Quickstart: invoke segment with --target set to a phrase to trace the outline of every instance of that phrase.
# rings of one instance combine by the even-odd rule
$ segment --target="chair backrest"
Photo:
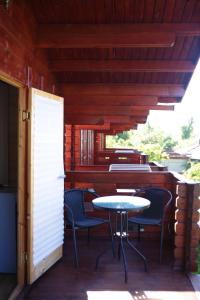
[[[72,189],[68,190],[65,190],[64,195],[64,202],[65,206],[67,209],[67,218],[70,223],[74,222],[83,220],[85,217],[85,215],[84,198],[89,196],[93,198],[95,197],[99,197],[99,195],[94,192],[87,189]]]
[[[84,190],[74,189],[70,189],[72,190],[65,190],[64,195],[64,203],[67,209],[67,218],[70,223],[72,223],[72,221],[79,221],[83,219],[84,219],[85,215],[84,202]]]
[[[154,218],[160,220],[162,220],[164,212],[164,208],[165,210],[166,206],[169,206],[172,200],[172,196],[171,192],[166,189],[162,188],[153,187],[151,188],[147,188],[143,190],[143,192],[142,196],[147,199],[150,200],[151,204],[149,208],[143,211],[142,216],[148,218]]]

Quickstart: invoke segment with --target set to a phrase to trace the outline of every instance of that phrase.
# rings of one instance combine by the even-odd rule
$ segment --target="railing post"
[[[199,214],[198,210],[200,206],[199,207],[200,184],[186,183],[179,182],[177,186],[176,210],[175,217],[176,220],[175,225],[175,239],[174,262],[174,270],[183,270],[187,272],[197,270],[197,250],[199,239],[199,227],[197,223],[199,220]]]

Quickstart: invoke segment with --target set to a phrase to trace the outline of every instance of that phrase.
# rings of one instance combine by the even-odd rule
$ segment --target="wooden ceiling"
[[[47,0],[31,0],[30,4],[38,24],[38,32],[35,46],[45,52],[48,58],[49,68],[56,78],[60,93],[65,97],[65,121],[72,124],[97,125],[110,124],[109,130],[136,128],[138,123],[145,123],[150,109],[173,109],[172,105],[166,106],[166,104],[180,102],[193,72],[200,54],[200,0],[65,0],[59,1]]]

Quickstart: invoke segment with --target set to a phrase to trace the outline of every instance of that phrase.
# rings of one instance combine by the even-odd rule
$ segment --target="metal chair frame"
[[[170,191],[164,188],[156,187],[148,187],[150,188],[145,188],[140,190],[138,194],[138,195],[142,193],[142,196],[145,197],[145,194],[149,192],[153,192],[154,191],[163,193],[163,199],[162,197],[163,205],[163,209],[161,212],[162,217],[159,219],[155,220],[155,222],[149,220],[149,223],[148,220],[148,211],[151,207],[145,211],[141,215],[129,218],[129,223],[137,224],[138,226],[138,241],[140,241],[140,237],[141,225],[143,226],[147,225],[148,226],[158,226],[161,228],[160,237],[160,254],[159,259],[161,264],[162,260],[163,252],[164,229],[164,226],[166,222],[166,215],[168,212],[170,208],[172,201],[172,195]],[[146,198],[151,201],[153,199],[148,199],[148,195]],[[168,199],[165,201],[164,197]],[[156,200],[155,200],[151,202],[158,201]],[[144,220],[142,223],[142,219]],[[144,216],[142,215],[145,214]],[[150,214],[149,217],[150,219]]]
[[[112,229],[111,222],[110,213],[107,220],[102,219],[93,217],[87,217],[84,206],[84,197],[86,192],[90,194],[96,198],[100,196],[95,192],[87,189],[71,189],[69,190],[65,190],[64,196],[65,194],[64,206],[66,207],[67,211],[67,220],[72,229],[73,241],[74,254],[75,264],[76,267],[79,267],[78,249],[77,246],[76,230],[81,229],[87,229],[87,240],[89,244],[90,238],[90,228],[102,225],[103,224],[108,223],[109,227],[112,245],[113,254],[114,256],[114,246]],[[80,202],[81,205],[80,210],[82,214],[86,221],[90,220],[91,221],[91,225],[78,225],[78,220],[75,219],[73,210],[66,202],[67,193],[74,193],[78,192],[82,193],[82,198]]]

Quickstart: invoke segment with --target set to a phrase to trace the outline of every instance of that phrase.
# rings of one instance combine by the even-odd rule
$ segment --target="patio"
[[[124,0],[68,0],[56,1],[34,0],[0,0],[0,107],[2,128],[6,128],[0,134],[0,165],[4,166],[0,180],[1,185],[15,188],[17,219],[12,218],[16,240],[16,245],[10,248],[17,249],[14,259],[17,263],[15,288],[9,299],[15,300],[20,291],[28,285],[32,285],[23,299],[104,299],[108,298],[151,299],[183,298],[195,299],[192,286],[185,275],[174,270],[189,272],[197,270],[197,246],[199,242],[199,206],[200,184],[192,184],[179,176],[156,164],[149,164],[148,172],[139,170],[109,172],[109,164],[148,164],[148,157],[135,149],[130,153],[121,153],[122,149],[106,149],[106,136],[138,128],[138,124],[145,124],[150,110],[173,111],[176,104],[181,102],[200,55],[200,4],[199,0],[183,0],[179,1],[163,0],[142,1]],[[87,188],[94,189],[101,195],[114,195],[118,189],[133,189],[158,186],[169,189],[173,196],[173,203],[171,224],[174,242],[170,253],[166,252],[164,264],[160,266],[157,261],[152,233],[147,230],[142,237],[152,241],[151,248],[147,241],[140,245],[149,258],[149,274],[143,272],[143,266],[135,256],[128,253],[130,270],[128,284],[124,284],[122,266],[110,256],[105,257],[98,272],[94,272],[94,261],[101,245],[104,245],[103,233],[99,231],[98,240],[88,249],[82,242],[80,269],[74,270],[70,242],[64,245],[65,254],[61,261],[64,231],[63,211],[63,188]],[[1,258],[7,257],[9,253],[5,252]]]
[[[144,272],[143,264],[140,259],[130,250],[126,249],[129,267],[129,279],[127,284],[124,283],[124,277],[122,263],[112,257],[111,251],[104,255],[100,264],[98,271],[94,271],[95,259],[97,254],[105,247],[109,246],[109,242],[103,238],[92,238],[90,246],[88,247],[85,240],[82,235],[79,239],[80,268],[76,269],[73,264],[71,238],[67,237],[64,247],[64,257],[26,291],[25,296],[21,296],[20,300],[43,299],[49,299],[92,300],[122,299],[125,300],[137,299],[163,300],[167,299],[188,300],[195,300],[196,298],[191,282],[185,274],[181,272],[175,272],[172,267],[173,262],[172,253],[169,245],[165,245],[165,250],[163,263],[161,266],[158,261],[158,241],[151,241],[143,240],[138,246],[148,258],[149,272]]]

